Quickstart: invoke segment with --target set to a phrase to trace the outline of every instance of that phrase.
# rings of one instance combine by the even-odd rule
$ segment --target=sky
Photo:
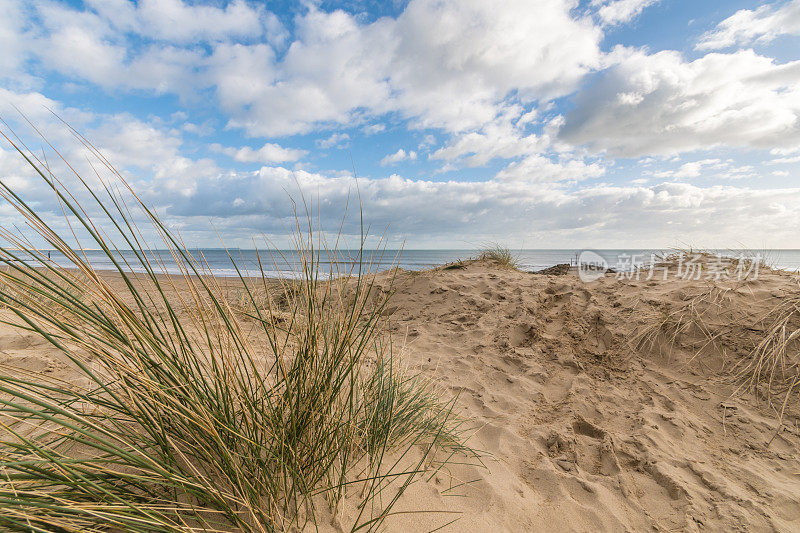
[[[291,224],[291,199],[306,198],[323,227],[337,229],[346,211],[345,233],[358,233],[359,212],[373,234],[384,235],[387,245],[411,248],[474,248],[491,241],[517,248],[657,248],[688,245],[711,248],[800,248],[800,0],[761,2],[734,0],[352,0],[336,1],[35,0],[0,0],[0,118],[38,154],[52,151],[33,126],[82,174],[93,180],[87,154],[61,120],[91,140],[135,189],[189,245],[252,247],[254,234],[280,243]],[[60,205],[7,143],[0,143],[0,179],[57,220]],[[0,224],[9,228],[22,222],[8,205],[0,204]],[[69,169],[51,156],[53,170],[70,183]]]

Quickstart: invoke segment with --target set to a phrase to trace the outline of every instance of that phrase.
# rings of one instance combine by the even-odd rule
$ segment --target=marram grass
[[[519,261],[508,248],[498,243],[492,243],[484,246],[481,250],[478,259],[492,262],[504,268],[519,269]]]
[[[464,443],[450,403],[441,403],[431,385],[401,372],[383,332],[382,312],[390,292],[376,290],[375,272],[363,253],[345,267],[314,226],[297,224],[295,242],[301,261],[294,280],[269,280],[262,269],[254,278],[240,274],[243,289],[238,302],[229,302],[220,282],[210,275],[202,258],[194,257],[93,146],[78,136],[92,156],[113,175],[117,186],[75,175],[81,190],[67,189],[45,164],[19,142],[5,137],[57,197],[71,230],[60,233],[28,202],[3,183],[0,195],[27,221],[27,230],[68,259],[64,265],[52,262],[23,235],[1,228],[0,298],[6,323],[40,336],[63,353],[76,380],[65,381],[0,364],[0,530],[36,532],[119,531],[146,532],[229,531],[260,532],[315,529],[321,516],[354,530],[379,529],[404,490],[424,473],[461,454],[476,458]],[[74,234],[88,235],[88,246],[100,249],[115,266],[118,283],[94,270],[73,238]],[[158,247],[166,250],[183,275],[167,277],[159,253],[150,248],[140,228],[144,223],[162,237]],[[322,257],[334,262],[330,275],[319,267]],[[132,249],[134,260],[122,260],[118,249]],[[347,502],[349,512],[340,519],[342,502]]]

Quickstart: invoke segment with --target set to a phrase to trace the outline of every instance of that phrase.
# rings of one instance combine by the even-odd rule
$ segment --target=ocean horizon
[[[296,250],[271,250],[208,248],[192,248],[188,251],[206,267],[206,272],[221,277],[238,277],[237,268],[244,276],[257,276],[263,272],[268,277],[291,276],[301,263]],[[536,271],[560,264],[575,264],[581,252],[591,250],[605,259],[609,267],[619,270],[629,269],[632,264],[646,264],[656,257],[675,252],[672,248],[598,249],[587,248],[581,249],[510,249],[521,270]],[[362,265],[381,271],[396,267],[405,270],[417,271],[479,256],[481,249],[391,249],[379,250],[372,249],[363,251]],[[790,271],[800,271],[800,249],[708,249],[704,251],[727,257],[739,257],[756,258],[773,268]],[[338,263],[340,271],[347,271],[358,259],[358,250],[338,250],[335,258],[323,251],[318,262],[321,270],[328,273],[334,262]],[[153,250],[149,258],[163,264],[155,269],[171,274],[179,274],[180,270],[168,250]],[[114,262],[101,250],[84,250],[87,259],[96,270],[115,270]],[[141,271],[132,251],[123,250],[114,254],[120,262],[128,262],[132,271]],[[67,263],[63,255],[55,251],[50,251],[51,258],[56,264]]]

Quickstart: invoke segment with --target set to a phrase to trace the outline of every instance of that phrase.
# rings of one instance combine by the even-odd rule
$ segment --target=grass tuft
[[[793,394],[800,391],[800,290],[785,297],[769,312],[767,326],[762,337],[747,359],[739,365],[739,375],[742,379],[742,387],[752,391],[772,404],[777,402],[780,406],[779,415],[782,422],[785,410]]]
[[[62,352],[75,379],[64,381],[0,365],[0,529],[7,531],[107,531],[160,532],[227,531],[264,532],[303,529],[326,515],[353,530],[374,530],[382,524],[405,489],[427,470],[439,468],[455,454],[475,456],[464,444],[450,403],[443,403],[423,380],[401,373],[384,336],[382,315],[391,291],[376,290],[376,274],[361,250],[353,262],[343,263],[310,221],[297,216],[294,240],[300,262],[292,279],[269,279],[262,266],[253,278],[239,271],[241,289],[233,306],[226,295],[229,291],[211,275],[203,259],[192,254],[92,145],[81,138],[87,151],[112,174],[115,186],[77,176],[80,187],[68,189],[37,156],[5,137],[55,195],[63,209],[69,232],[59,232],[39,211],[5,184],[0,184],[0,194],[26,221],[33,235],[67,258],[61,265],[47,259],[26,237],[1,228],[0,295],[6,324],[39,335]],[[114,266],[118,282],[95,270],[81,250],[85,247],[100,249]],[[161,238],[156,252],[146,240],[140,225]],[[176,263],[182,275],[165,275],[165,257]],[[339,517],[345,498],[350,512]],[[133,250],[125,261],[119,250]]]
[[[480,251],[479,260],[485,261],[489,261],[503,268],[518,269],[519,267],[519,261],[511,252],[508,248],[496,243],[488,244]]]

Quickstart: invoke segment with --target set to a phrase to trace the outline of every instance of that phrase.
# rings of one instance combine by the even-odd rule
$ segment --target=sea
[[[317,262],[321,273],[327,273],[333,269],[342,274],[357,274],[359,264],[362,271],[380,271],[397,267],[407,270],[423,270],[453,262],[477,257],[481,250],[455,249],[435,249],[423,250],[406,249],[402,250],[364,250],[360,257],[358,250],[339,250],[335,255],[323,252],[319,254]],[[295,276],[302,263],[300,256],[292,250],[261,251],[242,249],[207,248],[189,250],[202,266],[205,274],[210,273],[220,277],[236,277],[240,274],[247,276],[260,276],[262,272],[267,277]],[[521,249],[510,251],[521,270],[535,271],[559,264],[575,264],[587,249]],[[800,249],[785,249],[757,250],[753,249],[725,250],[704,250],[730,258],[754,258],[772,267],[794,272],[800,270]],[[629,269],[633,266],[646,264],[657,258],[675,252],[669,249],[592,249],[606,261],[609,267],[619,271]],[[178,275],[181,271],[167,250],[149,252],[149,259],[162,265],[155,270]],[[115,270],[114,262],[100,250],[86,250],[86,257],[96,270]],[[115,252],[115,260],[119,263],[128,263],[128,270],[141,271],[133,251]],[[60,253],[53,251],[50,259],[59,266],[70,267],[68,263]]]

